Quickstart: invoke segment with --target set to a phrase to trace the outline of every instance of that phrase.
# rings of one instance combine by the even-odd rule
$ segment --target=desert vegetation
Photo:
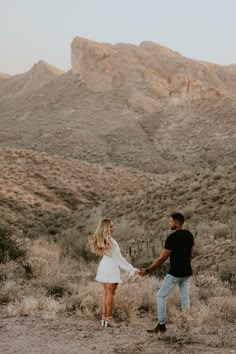
[[[186,216],[186,226],[194,233],[196,244],[193,263],[195,274],[193,278],[190,291],[192,304],[191,314],[181,313],[177,290],[170,296],[168,310],[168,325],[172,330],[164,339],[169,343],[187,344],[204,341],[205,345],[212,345],[212,339],[217,348],[234,346],[232,331],[236,314],[235,291],[235,243],[236,221],[233,207],[235,203],[235,165],[227,169],[218,168],[214,170],[204,169],[197,172],[193,170],[163,175],[144,173],[131,168],[125,169],[109,165],[104,168],[96,165],[73,160],[69,161],[30,151],[20,151],[9,149],[2,149],[1,160],[3,174],[1,176],[1,218],[0,299],[2,310],[6,316],[29,316],[52,317],[56,315],[73,314],[82,318],[99,319],[100,311],[101,289],[94,279],[99,258],[91,253],[88,247],[87,238],[94,230],[99,219],[107,215],[113,218],[116,228],[115,235],[122,247],[122,251],[136,267],[149,265],[159,253],[169,232],[168,225],[169,212],[180,209]],[[169,267],[165,264],[150,277],[140,278],[132,284],[123,274],[123,284],[118,289],[114,316],[117,320],[128,324],[144,317],[154,322],[156,314],[156,292],[164,275]]]
[[[195,240],[193,265],[194,271],[190,292],[192,305],[190,314],[181,311],[177,290],[169,297],[168,316],[168,332],[162,339],[175,347],[175,354],[185,345],[197,345],[202,354],[207,347],[210,352],[229,353],[236,344],[234,339],[236,311],[235,293],[236,289],[236,233],[235,92],[236,74],[234,66],[226,67],[185,58],[177,52],[150,42],[143,42],[139,46],[99,44],[77,37],[72,44],[72,70],[65,73],[42,61],[38,62],[26,73],[10,77],[0,75],[0,224],[0,314],[12,324],[11,319],[29,318],[44,319],[62,319],[60,325],[65,327],[70,318],[82,319],[95,334],[100,316],[101,289],[94,279],[99,258],[90,252],[87,241],[101,217],[111,217],[115,225],[115,238],[119,241],[123,254],[137,267],[146,267],[158,256],[170,231],[168,223],[170,212],[179,211],[185,215],[187,228],[193,233]],[[114,317],[124,325],[154,324],[156,320],[156,292],[169,267],[167,262],[147,277],[131,282],[123,275],[123,284],[118,288]],[[115,353],[142,353],[147,342],[151,353],[156,352],[156,341],[145,336],[139,346],[140,336],[138,327],[138,338],[127,347],[123,339],[117,344]],[[76,327],[73,339],[90,338],[92,332]],[[82,61],[88,57],[91,67]],[[9,339],[4,346],[8,353]],[[78,59],[78,49],[84,54]],[[58,339],[58,331],[54,330],[54,336]],[[130,325],[128,335],[133,333]],[[103,342],[100,349],[104,352]]]
[[[101,288],[99,284],[94,282],[97,265],[95,259],[87,259],[87,253],[80,251],[88,246],[84,244],[79,250],[76,258],[73,250],[71,256],[64,253],[64,245],[43,239],[29,240],[25,246],[27,250],[27,255],[15,260],[9,260],[0,264],[0,274],[1,280],[0,301],[4,308],[5,316],[37,316],[50,318],[62,314],[72,314],[81,318],[99,320],[100,316]],[[177,289],[172,293],[168,301],[168,325],[171,329],[163,339],[169,343],[187,344],[204,342],[208,346],[212,345],[217,348],[225,347],[229,348],[234,346],[233,328],[236,314],[236,307],[234,290],[228,281],[224,281],[214,272],[196,273],[192,280],[190,292],[192,306],[190,313],[181,312]],[[129,324],[138,319],[146,318],[151,324],[156,316],[156,293],[162,277],[153,275],[149,277],[140,278],[134,282],[130,282],[123,273],[123,284],[118,288],[114,315],[117,321]]]

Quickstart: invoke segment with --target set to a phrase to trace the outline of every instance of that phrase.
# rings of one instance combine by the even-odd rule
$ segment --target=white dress
[[[112,241],[112,245],[111,256],[104,255],[98,267],[96,279],[98,282],[107,283],[122,283],[120,275],[120,268],[121,268],[127,272],[128,272],[130,276],[134,274],[137,269],[135,268],[129,263],[126,260],[122,255],[118,244],[113,238]]]

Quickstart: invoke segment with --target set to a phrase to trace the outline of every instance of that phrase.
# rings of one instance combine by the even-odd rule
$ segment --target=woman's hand
[[[141,276],[145,276],[147,274],[146,269],[142,268],[143,269],[139,269],[137,273],[137,274]]]

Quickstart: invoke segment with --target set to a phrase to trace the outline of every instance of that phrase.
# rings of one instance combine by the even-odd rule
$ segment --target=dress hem
[[[108,281],[95,279],[97,282],[102,283],[116,284],[120,284],[123,282],[121,281]]]

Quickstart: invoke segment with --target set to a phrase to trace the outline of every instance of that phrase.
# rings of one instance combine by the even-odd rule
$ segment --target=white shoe
[[[108,328],[119,328],[120,326],[120,325],[114,322],[112,318],[113,317],[108,317],[105,322],[105,327]]]

